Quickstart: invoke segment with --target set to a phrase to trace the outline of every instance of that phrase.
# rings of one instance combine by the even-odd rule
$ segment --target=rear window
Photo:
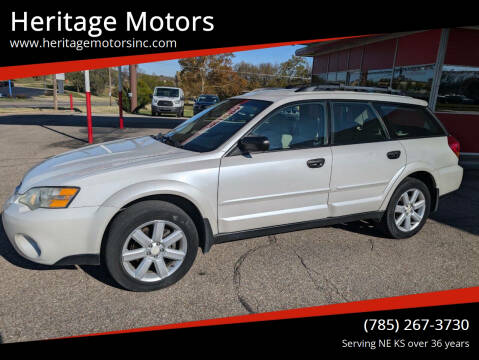
[[[446,135],[443,129],[438,122],[425,108],[421,107],[398,104],[374,104],[383,119],[387,127],[390,134],[393,139],[399,139],[420,137],[439,136]]]
[[[332,141],[334,145],[345,145],[363,143],[382,141],[386,141],[386,135],[378,117],[371,106],[367,103],[355,102],[332,102]]]

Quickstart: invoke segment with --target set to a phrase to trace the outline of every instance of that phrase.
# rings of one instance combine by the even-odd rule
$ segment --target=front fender
[[[114,207],[119,209],[133,201],[146,197],[154,195],[174,195],[182,197],[193,203],[199,210],[203,218],[207,218],[211,225],[213,233],[217,233],[216,208],[216,199],[211,199],[203,192],[199,189],[189,184],[174,180],[159,180],[155,181],[147,181],[133,184],[122,189],[110,196],[102,205],[105,207]]]

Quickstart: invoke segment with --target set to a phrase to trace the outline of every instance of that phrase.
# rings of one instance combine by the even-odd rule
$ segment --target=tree
[[[90,70],[90,90],[93,95],[102,95],[105,91],[108,84],[108,69],[104,68],[106,69]],[[66,73],[66,79],[68,83],[78,92],[85,92],[84,81],[84,72],[80,71],[76,72]]]
[[[469,77],[471,78],[466,79],[463,84],[464,91],[464,95],[469,98],[475,101],[475,103],[479,103],[479,78],[473,77]]]
[[[82,72],[72,72],[70,73],[66,73],[66,81],[70,83],[76,90],[76,92],[84,92],[84,73]]]
[[[299,84],[305,83],[310,81],[311,73],[311,68],[305,58],[293,55],[290,59],[280,64],[278,75],[282,77],[282,83],[286,85]]]
[[[183,59],[179,60],[179,64],[181,68],[179,75],[181,85],[188,96],[196,96],[207,93],[217,94],[221,98],[231,97],[238,94],[246,88],[247,84],[246,80],[236,73],[232,65],[232,59],[234,55],[230,53],[224,54]]]
[[[262,63],[258,65],[254,65],[246,62],[242,62],[235,65],[234,69],[239,75],[247,81],[247,86],[248,90],[252,90],[257,88],[272,87],[278,86],[277,82],[278,65],[274,65],[270,63]]]

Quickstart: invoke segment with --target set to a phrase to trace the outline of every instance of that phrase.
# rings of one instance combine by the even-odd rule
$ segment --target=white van
[[[171,87],[155,87],[153,94],[152,101],[152,116],[160,115],[162,113],[175,113],[177,117],[183,116],[184,110],[184,93],[181,88]]]

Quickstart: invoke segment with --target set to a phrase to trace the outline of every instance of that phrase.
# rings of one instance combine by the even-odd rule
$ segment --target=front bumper
[[[2,214],[2,221],[7,237],[17,252],[22,256],[34,262],[49,265],[65,263],[66,259],[71,263],[73,258],[78,260],[77,264],[83,264],[86,259],[97,259],[100,252],[102,237],[108,222],[119,209],[109,207],[86,207],[59,209],[37,209],[32,211],[25,206],[17,203],[12,203],[5,208]]]
[[[164,106],[152,105],[152,111],[160,113],[169,112],[180,112],[178,111],[182,108],[179,106]]]

